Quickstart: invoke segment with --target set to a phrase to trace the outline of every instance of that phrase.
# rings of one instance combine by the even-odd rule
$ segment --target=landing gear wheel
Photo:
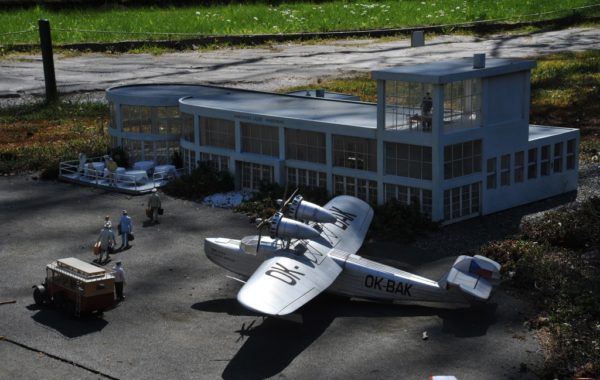
[[[44,304],[46,297],[46,290],[44,286],[43,285],[39,285],[34,287],[33,296],[34,301],[37,306],[41,306]]]

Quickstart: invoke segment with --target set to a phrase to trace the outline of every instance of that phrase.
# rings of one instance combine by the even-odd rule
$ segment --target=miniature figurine
[[[126,210],[122,210],[122,215],[119,222],[118,228],[122,243],[119,249],[127,249],[131,247],[129,244],[129,235],[133,233],[133,226],[132,221],[128,214]]]
[[[106,258],[104,262],[108,262],[110,259],[109,253],[116,244],[115,236],[112,230],[112,223],[108,220],[104,225],[104,226],[96,242],[100,242],[100,255],[97,261],[100,264],[104,263],[102,259],[105,254]]]
[[[125,298],[123,294],[123,289],[125,282],[125,276],[121,261],[119,260],[113,268],[112,267],[115,278],[115,290],[116,296],[118,301],[123,301]]]
[[[161,205],[161,201],[156,188],[153,188],[150,196],[148,200],[147,209],[147,215],[153,223],[159,223],[158,218],[159,213],[160,215]]]

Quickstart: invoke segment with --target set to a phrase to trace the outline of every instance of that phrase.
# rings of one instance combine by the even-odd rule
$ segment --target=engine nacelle
[[[311,227],[298,221],[284,217],[283,214],[278,212],[271,218],[269,231],[271,238],[288,239],[316,239],[320,236],[320,232]]]
[[[289,217],[297,220],[312,221],[320,223],[333,223],[336,221],[336,217],[332,213],[320,206],[310,202],[304,201],[302,195],[296,195],[289,205],[286,214]]]

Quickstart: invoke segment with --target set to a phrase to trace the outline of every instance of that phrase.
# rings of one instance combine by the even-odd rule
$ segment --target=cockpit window
[[[244,237],[241,241],[241,247],[245,253],[252,254],[257,254],[258,235]],[[260,240],[261,248],[260,246],[260,251],[271,251],[275,250],[279,248],[278,244],[279,240],[270,238],[267,234],[267,236],[263,235]]]
[[[246,236],[248,237],[244,237],[241,241],[241,245],[244,252],[247,253],[252,254],[256,254],[257,250],[258,238],[257,236]]]

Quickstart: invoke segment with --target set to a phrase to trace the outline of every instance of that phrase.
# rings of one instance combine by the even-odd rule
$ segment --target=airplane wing
[[[238,301],[247,308],[269,315],[285,315],[293,312],[299,308],[329,287],[341,272],[342,268],[332,259],[325,255],[319,255],[318,260],[313,256],[298,255],[285,253],[267,260],[262,263],[241,289],[237,296]]]
[[[334,198],[323,207],[332,213],[336,218],[336,223],[321,224],[323,229],[322,236],[337,250],[352,254],[356,253],[361,246],[365,237],[373,217],[373,209],[365,202],[357,198],[349,196],[338,196]]]

